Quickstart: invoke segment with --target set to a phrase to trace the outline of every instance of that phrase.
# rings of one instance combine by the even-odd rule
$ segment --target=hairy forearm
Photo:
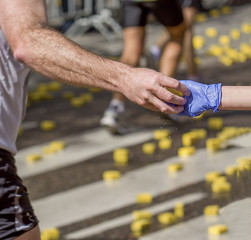
[[[219,109],[224,110],[251,110],[251,86],[223,86],[222,89],[222,96],[221,103],[219,107]]]
[[[122,81],[128,77],[131,67],[124,65],[121,67],[122,63],[102,58],[82,48],[75,43],[69,40],[59,33],[49,28],[42,27],[44,28],[38,28],[28,32],[24,37],[22,48],[17,51],[16,57],[36,71],[52,79],[57,80],[74,85],[87,87],[91,86],[100,87],[112,91],[120,92],[121,90]]]

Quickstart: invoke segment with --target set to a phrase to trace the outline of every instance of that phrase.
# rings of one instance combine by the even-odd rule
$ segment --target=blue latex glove
[[[183,96],[187,99],[187,103],[184,106],[184,110],[178,115],[185,116],[194,117],[199,115],[208,110],[212,110],[215,112],[219,111],[218,108],[221,102],[221,88],[222,84],[221,83],[217,84],[204,84],[189,80],[181,80],[180,82],[186,86],[190,91],[191,92],[190,96]]]

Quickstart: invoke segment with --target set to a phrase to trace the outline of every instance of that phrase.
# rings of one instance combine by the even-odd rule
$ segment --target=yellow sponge
[[[102,91],[102,89],[98,88],[89,88],[89,91],[93,93],[98,93]]]
[[[214,56],[218,56],[216,57],[222,56],[222,55],[224,52],[223,48],[220,46],[213,44],[214,45],[210,45],[208,52],[208,54]]]
[[[117,148],[119,149],[115,149],[113,153],[113,158],[115,163],[119,164],[123,164],[123,165],[128,163],[129,159],[129,150],[125,148]]]
[[[85,102],[92,102],[93,100],[93,94],[91,93],[84,93],[80,95],[79,98],[81,99]]]
[[[55,154],[57,151],[49,146],[45,146],[42,148],[42,152],[45,154]]]
[[[84,105],[85,101],[83,98],[79,97],[72,97],[70,102],[72,106],[77,107],[82,107]]]
[[[173,213],[169,212],[164,212],[166,213],[162,213],[158,215],[158,221],[162,224],[169,225],[174,224],[177,220],[176,216]]]
[[[197,120],[201,120],[202,119],[207,115],[207,111],[204,111],[203,113],[197,116],[193,117],[193,119]]]
[[[218,138],[208,138],[206,141],[206,149],[213,152],[216,151],[220,150],[221,148],[221,140]]]
[[[204,210],[204,215],[207,216],[217,216],[219,212],[219,206],[217,205],[209,205],[205,207]]]
[[[200,13],[195,16],[195,21],[198,22],[205,22],[207,19],[207,15],[203,13]]]
[[[155,151],[156,147],[155,143],[145,143],[144,145],[143,143],[142,149],[143,153],[148,154],[153,154]]]
[[[222,183],[227,182],[227,177],[225,176],[220,176],[216,178],[213,182],[213,183],[217,182],[218,183]]]
[[[164,139],[160,139],[158,145],[161,150],[163,150],[170,149],[172,146],[172,139],[168,138],[162,138]]]
[[[249,23],[243,23],[241,26],[242,33],[243,32],[247,34],[250,34],[251,32],[251,24]]]
[[[56,228],[50,228],[43,230],[41,233],[41,240],[59,240],[60,238],[60,231]]]
[[[167,171],[170,173],[172,173],[182,170],[183,166],[183,164],[181,163],[174,163],[169,165],[168,164]]]
[[[178,149],[178,155],[181,157],[187,157],[193,155],[195,152],[195,148],[191,146],[189,147],[182,147]]]
[[[64,149],[66,144],[65,143],[64,141],[52,141],[49,145],[42,148],[43,153],[48,154],[53,154],[58,152]]]
[[[207,134],[207,133],[206,129],[202,128],[198,128],[196,129],[192,129],[190,132],[194,134],[198,139],[202,139],[206,138]]]
[[[174,89],[170,88],[167,87],[166,89],[172,93],[178,96],[183,97],[183,94],[180,92]]]
[[[66,145],[67,144],[63,141],[51,141],[49,146],[56,151],[59,151],[64,149]]]
[[[147,204],[152,203],[153,199],[152,195],[149,193],[139,193],[138,195],[137,193],[136,200],[138,204]]]
[[[249,171],[251,168],[251,157],[239,157],[238,159],[237,157],[238,168],[239,170],[244,171]]]
[[[40,125],[41,129],[44,131],[50,131],[54,129],[55,129],[56,125],[56,123],[54,121],[50,120],[45,120],[41,122]]]
[[[187,132],[189,133],[184,133],[182,136],[182,144],[185,146],[191,146],[195,144],[198,140],[198,135],[194,132]]]
[[[217,9],[212,9],[209,11],[209,15],[214,18],[216,18],[220,16],[220,11]]]
[[[218,225],[213,225],[208,227],[208,233],[211,235],[220,235],[228,231],[228,229],[226,225],[220,224],[216,224]]]
[[[214,183],[213,181],[211,188],[213,193],[217,193],[215,194],[222,193],[229,193],[231,190],[231,184],[228,182],[223,182],[215,181]]]
[[[198,50],[199,49],[201,49],[205,44],[205,40],[203,36],[200,36],[196,35],[198,36],[194,36],[192,40],[193,47]]]
[[[154,131],[154,139],[158,140],[169,137],[170,135],[170,131],[166,129],[158,129]]]
[[[145,232],[151,225],[151,221],[148,219],[140,219],[132,222],[130,228],[131,226],[131,230],[134,234],[141,235],[141,233]]]
[[[29,163],[33,163],[38,161],[42,159],[42,156],[39,154],[30,154],[26,156],[26,161]]]
[[[205,32],[206,36],[211,37],[209,38],[213,38],[217,36],[218,34],[218,33],[217,29],[216,29],[212,27],[207,27],[209,28],[206,28]]]
[[[151,219],[152,217],[152,213],[148,212],[150,211],[142,210],[137,210],[132,212],[133,218],[134,220],[145,219]]]
[[[225,171],[226,175],[231,176],[235,176],[237,174],[238,168],[237,166],[227,166],[225,169]]]
[[[231,38],[235,40],[239,40],[240,36],[240,31],[237,29],[231,29],[230,34]]]
[[[52,82],[48,83],[48,90],[53,91],[59,91],[62,87],[62,83],[58,82]]]
[[[219,117],[212,117],[208,119],[208,126],[210,130],[218,131],[222,129],[223,127],[223,119]]]
[[[230,40],[229,36],[225,35],[221,35],[219,38],[219,42],[223,45],[229,45],[230,44]]]
[[[205,178],[206,182],[210,183],[214,181],[216,181],[214,180],[221,176],[221,173],[216,171],[213,172],[210,172],[206,174]]]
[[[121,177],[121,173],[119,171],[113,170],[109,170],[111,171],[107,171],[103,172],[103,179],[106,181],[111,181],[119,179]]]
[[[178,202],[175,206],[174,211],[174,215],[178,218],[183,218],[185,214],[184,211],[184,204],[182,202]]]

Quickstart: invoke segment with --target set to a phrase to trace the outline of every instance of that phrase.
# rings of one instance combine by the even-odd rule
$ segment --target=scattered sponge
[[[155,151],[156,147],[155,143],[145,143],[144,145],[143,143],[142,149],[143,153],[148,154],[153,154]]]
[[[155,130],[154,133],[154,139],[158,140],[169,137],[170,135],[170,131],[166,129],[157,129],[159,130]]]
[[[105,171],[103,174],[103,179],[106,181],[113,181],[119,179],[121,177],[121,173],[119,171],[113,170],[109,170],[111,171]]]
[[[60,238],[60,231],[56,228],[50,228],[43,230],[41,233],[41,240],[59,240]]]
[[[178,149],[178,155],[181,157],[187,157],[193,155],[195,152],[195,148],[191,146],[187,147],[182,147]]]
[[[176,216],[173,213],[169,212],[164,212],[166,213],[162,213],[158,215],[158,221],[162,224],[166,225],[170,225],[174,224],[177,220]]]
[[[132,212],[133,218],[134,220],[145,219],[151,219],[152,217],[152,213],[148,212],[150,211],[142,210],[137,210]]]
[[[218,225],[213,225],[208,227],[208,233],[211,235],[220,235],[228,231],[228,229],[226,225],[220,224],[216,224]]]
[[[136,199],[137,203],[142,204],[147,204],[152,203],[153,199],[152,195],[149,193],[138,193]]]
[[[183,164],[181,163],[174,163],[169,165],[168,164],[167,170],[169,173],[173,173],[179,171],[183,169]]]
[[[161,150],[163,150],[170,149],[172,145],[172,139],[168,138],[162,138],[164,139],[160,139],[158,145]]]
[[[204,210],[204,215],[207,216],[217,216],[219,212],[219,206],[217,205],[209,205],[205,207]]]
[[[150,228],[151,224],[151,221],[148,219],[140,219],[138,220],[137,220],[131,223],[131,230],[135,235],[139,236],[143,233]]]
[[[113,153],[113,157],[114,161],[116,164],[120,164],[124,165],[128,163],[129,159],[129,150],[125,148],[117,148],[119,149],[115,149]]]

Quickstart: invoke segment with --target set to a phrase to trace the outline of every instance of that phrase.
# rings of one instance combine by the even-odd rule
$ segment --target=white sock
[[[161,54],[161,50],[157,45],[153,45],[149,48],[151,49],[149,50],[153,57],[154,61],[158,61],[160,58]]]
[[[109,105],[109,108],[117,109],[115,110],[119,113],[121,113],[125,111],[125,103],[123,101],[116,99],[112,99]]]

